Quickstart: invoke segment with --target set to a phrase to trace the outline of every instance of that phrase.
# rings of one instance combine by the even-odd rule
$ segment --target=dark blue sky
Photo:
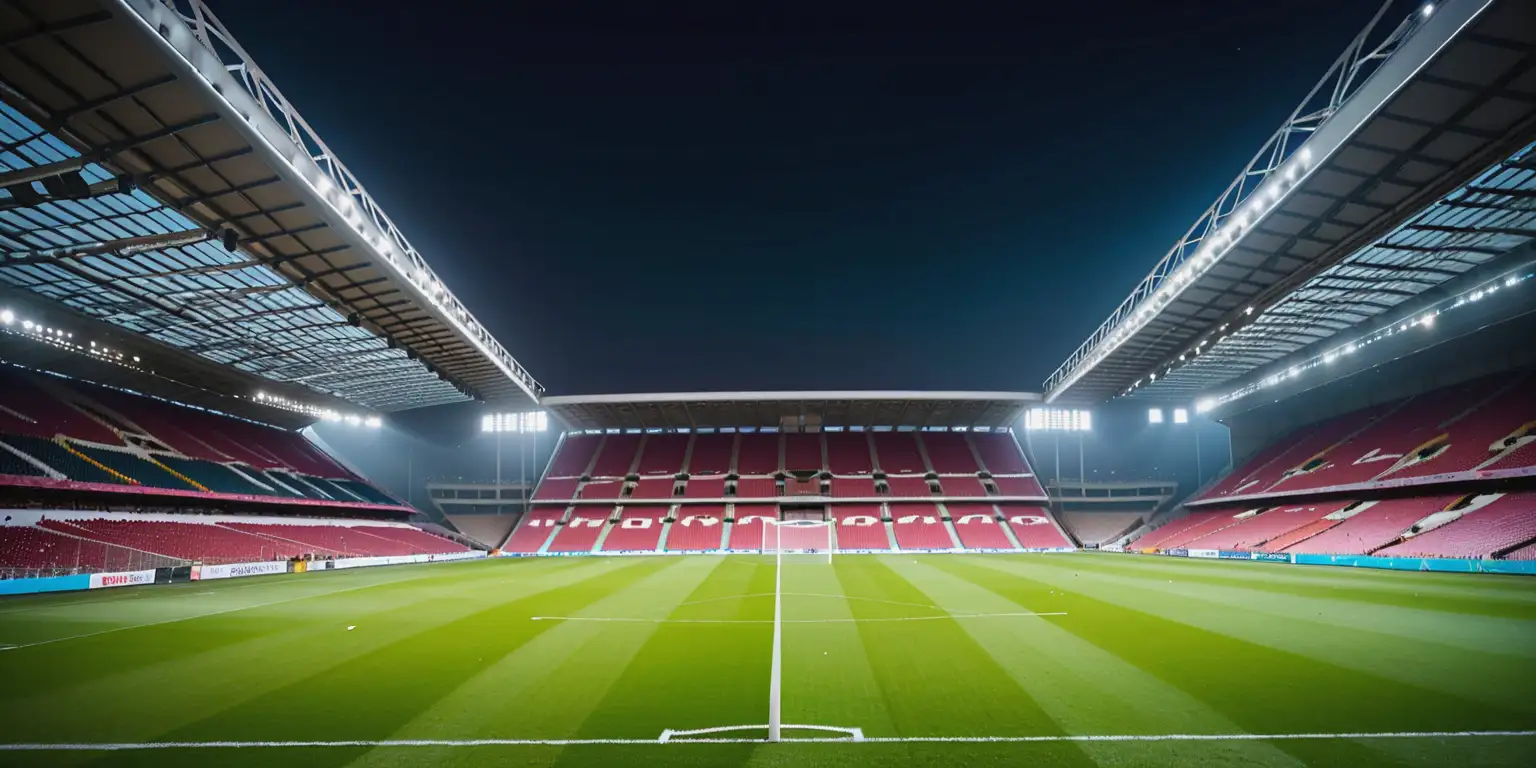
[[[606,4],[440,0],[427,6],[364,1],[214,0],[221,18],[481,320],[555,394],[731,389],[1038,389],[1046,375],[1114,308],[1224,187],[1374,12],[1377,0],[1008,3]]]

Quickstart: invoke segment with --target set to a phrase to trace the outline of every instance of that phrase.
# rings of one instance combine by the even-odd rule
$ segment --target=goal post
[[[761,552],[781,560],[786,556],[805,556],[816,561],[830,564],[834,546],[832,523],[826,520],[787,520],[783,521],[767,520],[763,527]]]

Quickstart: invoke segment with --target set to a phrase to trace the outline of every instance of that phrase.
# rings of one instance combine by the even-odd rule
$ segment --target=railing
[[[63,544],[55,545],[51,551],[53,561],[59,565],[47,567],[0,567],[0,579],[38,578],[93,573],[111,573],[150,570],[158,568],[188,565],[190,561],[96,541],[59,535],[71,539],[73,546]]]
[[[323,174],[316,178],[310,169],[288,163],[309,182],[315,193],[335,209],[401,277],[414,286],[484,354],[536,401],[545,389],[526,371],[444,286],[429,266],[353,175],[333,153],[211,11],[202,0],[120,0],[153,25],[153,6],[164,6],[183,22],[199,43],[223,63],[228,72]]]
[[[1312,159],[1301,145],[1369,80],[1370,76],[1423,25],[1434,7],[1419,5],[1398,25],[1382,35],[1379,24],[1397,0],[1386,0],[1370,21],[1241,172],[1116,309],[1044,382],[1048,403],[1153,318],[1199,272],[1214,264],[1237,240],[1245,230],[1282,198],[1281,191],[1295,183]]]

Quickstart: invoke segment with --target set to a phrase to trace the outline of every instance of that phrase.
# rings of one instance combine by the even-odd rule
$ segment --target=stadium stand
[[[665,549],[668,551],[707,551],[720,549],[723,535],[726,509],[723,505],[694,504],[681,506],[676,513],[676,521],[669,526]]]
[[[939,508],[933,504],[919,503],[889,504],[892,526],[898,547],[903,550],[952,550],[956,545],[943,521]]]
[[[1347,504],[1329,503],[1325,504],[1291,504],[1249,511],[1238,515],[1234,524],[1194,540],[1194,544],[1203,549],[1232,550],[1250,550],[1272,539],[1318,521],[1330,514],[1340,511]]]
[[[1016,548],[1007,535],[998,519],[997,510],[990,504],[965,504],[951,503],[946,506],[949,516],[953,522],[954,528],[962,546],[967,549],[1011,550]]]
[[[610,500],[620,498],[625,485],[623,480],[597,480],[585,483],[580,487],[578,498],[586,500]]]
[[[768,433],[749,433],[738,435],[737,452],[735,471],[741,475],[768,475],[780,471],[780,435]]]
[[[605,505],[597,506],[579,507],[575,509],[565,525],[560,527],[554,538],[550,542],[546,551],[553,552],[589,552],[593,550],[606,525],[606,521],[612,516],[614,509]]]
[[[8,526],[0,527],[0,578],[18,577],[22,575],[121,570],[129,570],[131,551],[121,548],[114,548],[81,537],[82,532],[67,535],[36,526]]]
[[[567,433],[548,469],[547,476],[553,478],[571,478],[584,476],[604,440],[604,435],[571,434]]]
[[[972,433],[967,437],[975,447],[985,466],[985,470],[994,475],[1030,474],[1030,470],[1018,445],[1010,433]]]
[[[879,505],[838,505],[831,508],[831,518],[835,526],[836,545],[839,550],[868,550],[885,551],[890,549],[890,541]]]
[[[1183,547],[1190,541],[1233,523],[1238,510],[1230,509],[1190,512],[1183,517],[1166,522],[1158,528],[1137,539],[1134,543],[1136,549],[1170,549]]]
[[[999,505],[999,509],[1022,549],[1049,549],[1072,548],[1071,542],[1066,539],[1048,510],[1041,507],[1014,505]]]
[[[932,490],[925,478],[917,477],[888,477],[886,481],[888,490],[888,496],[895,498],[923,498],[933,496]]]
[[[868,432],[839,432],[825,434],[828,469],[836,476],[862,475],[872,474],[874,466]]]
[[[917,442],[916,433],[910,432],[874,432],[872,435],[879,469],[889,475],[924,474],[931,471],[924,460]]]
[[[737,481],[736,490],[736,498],[775,498],[778,494],[778,489],[776,481],[770,478],[744,478]]]
[[[975,477],[941,477],[939,481],[940,489],[940,495],[952,497],[971,498],[987,497],[988,493],[981,480]]]
[[[488,548],[498,547],[506,541],[520,518],[518,514],[456,514],[448,513],[445,518],[461,533]],[[450,505],[443,505],[446,513]]]
[[[1514,551],[1536,539],[1536,493],[1510,493],[1498,497],[1485,505],[1467,511],[1453,521],[1407,538],[1402,542],[1377,551],[1378,556],[1441,557],[1483,559]]]
[[[595,478],[622,478],[629,475],[643,436],[631,434],[608,435],[589,474]]]
[[[1141,511],[1126,511],[1106,510],[1104,511],[1064,511],[1058,514],[1058,520],[1065,529],[1082,544],[1096,546],[1109,543],[1129,533],[1143,522],[1146,515]],[[1004,491],[1004,495],[1013,495]]]
[[[965,435],[961,433],[932,432],[921,434],[920,438],[934,471],[943,474],[976,474],[980,468]]]
[[[732,457],[735,450],[736,434],[709,433],[695,435],[691,454],[688,461],[687,472],[693,475],[723,475],[732,471]]]
[[[683,462],[687,452],[691,435],[683,434],[651,434],[646,436],[642,450],[638,471],[639,475],[675,475],[682,471]]]
[[[532,497],[533,500],[564,501],[574,497],[581,481],[577,478],[547,478],[541,482]]]
[[[830,482],[831,496],[835,498],[873,498],[877,496],[875,480],[871,477],[848,478],[844,477],[834,477]]]
[[[553,532],[558,529],[557,522],[566,515],[565,507],[555,508],[535,508],[524,516],[502,548],[508,552],[525,554],[539,552],[550,539]]]
[[[1536,560],[1536,541],[1508,554],[1504,559],[1513,560]]]
[[[733,550],[761,550],[763,545],[764,520],[768,519],[779,520],[778,507],[769,505],[738,505],[733,508],[733,522],[729,535],[728,547]]]
[[[820,434],[788,434],[783,436],[784,442],[784,469],[788,471],[820,471],[824,470],[823,444]]]
[[[1455,503],[1459,496],[1430,496],[1425,497],[1368,502],[1349,507],[1337,514],[1344,519],[1337,525],[1285,549],[1288,553],[1364,555],[1391,544],[1417,522]]]
[[[602,551],[613,552],[629,551],[650,552],[657,550],[663,528],[663,521],[667,516],[670,507],[662,506],[645,506],[633,505],[624,508],[617,522],[612,525],[603,541]]]
[[[1046,493],[1035,476],[993,476],[993,482],[998,489],[999,495],[1003,496],[1026,497],[1045,497]]]
[[[712,477],[693,476],[685,485],[684,498],[720,499],[725,497],[725,490],[726,480],[724,476]]]
[[[630,498],[637,499],[669,499],[673,497],[676,481],[670,477],[664,478],[641,478],[630,493]]]

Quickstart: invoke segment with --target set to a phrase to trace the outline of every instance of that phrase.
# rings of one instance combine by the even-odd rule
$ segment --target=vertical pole
[[[498,489],[497,493],[499,499],[500,487],[502,480],[502,456],[501,452],[502,446],[502,432],[498,429],[493,432],[495,443],[495,483]]]
[[[1078,431],[1079,453],[1079,482],[1086,482],[1086,478],[1084,444],[1084,434]]]
[[[775,574],[775,596],[770,677],[768,736],[770,742],[780,742],[781,726],[781,595],[782,551],[781,540],[776,547]],[[777,540],[779,536],[777,524],[775,526]]]
[[[1197,417],[1191,421],[1194,428],[1195,454],[1197,473],[1197,480],[1196,489],[1203,487],[1203,466],[1201,454],[1200,429],[1200,425]]]

